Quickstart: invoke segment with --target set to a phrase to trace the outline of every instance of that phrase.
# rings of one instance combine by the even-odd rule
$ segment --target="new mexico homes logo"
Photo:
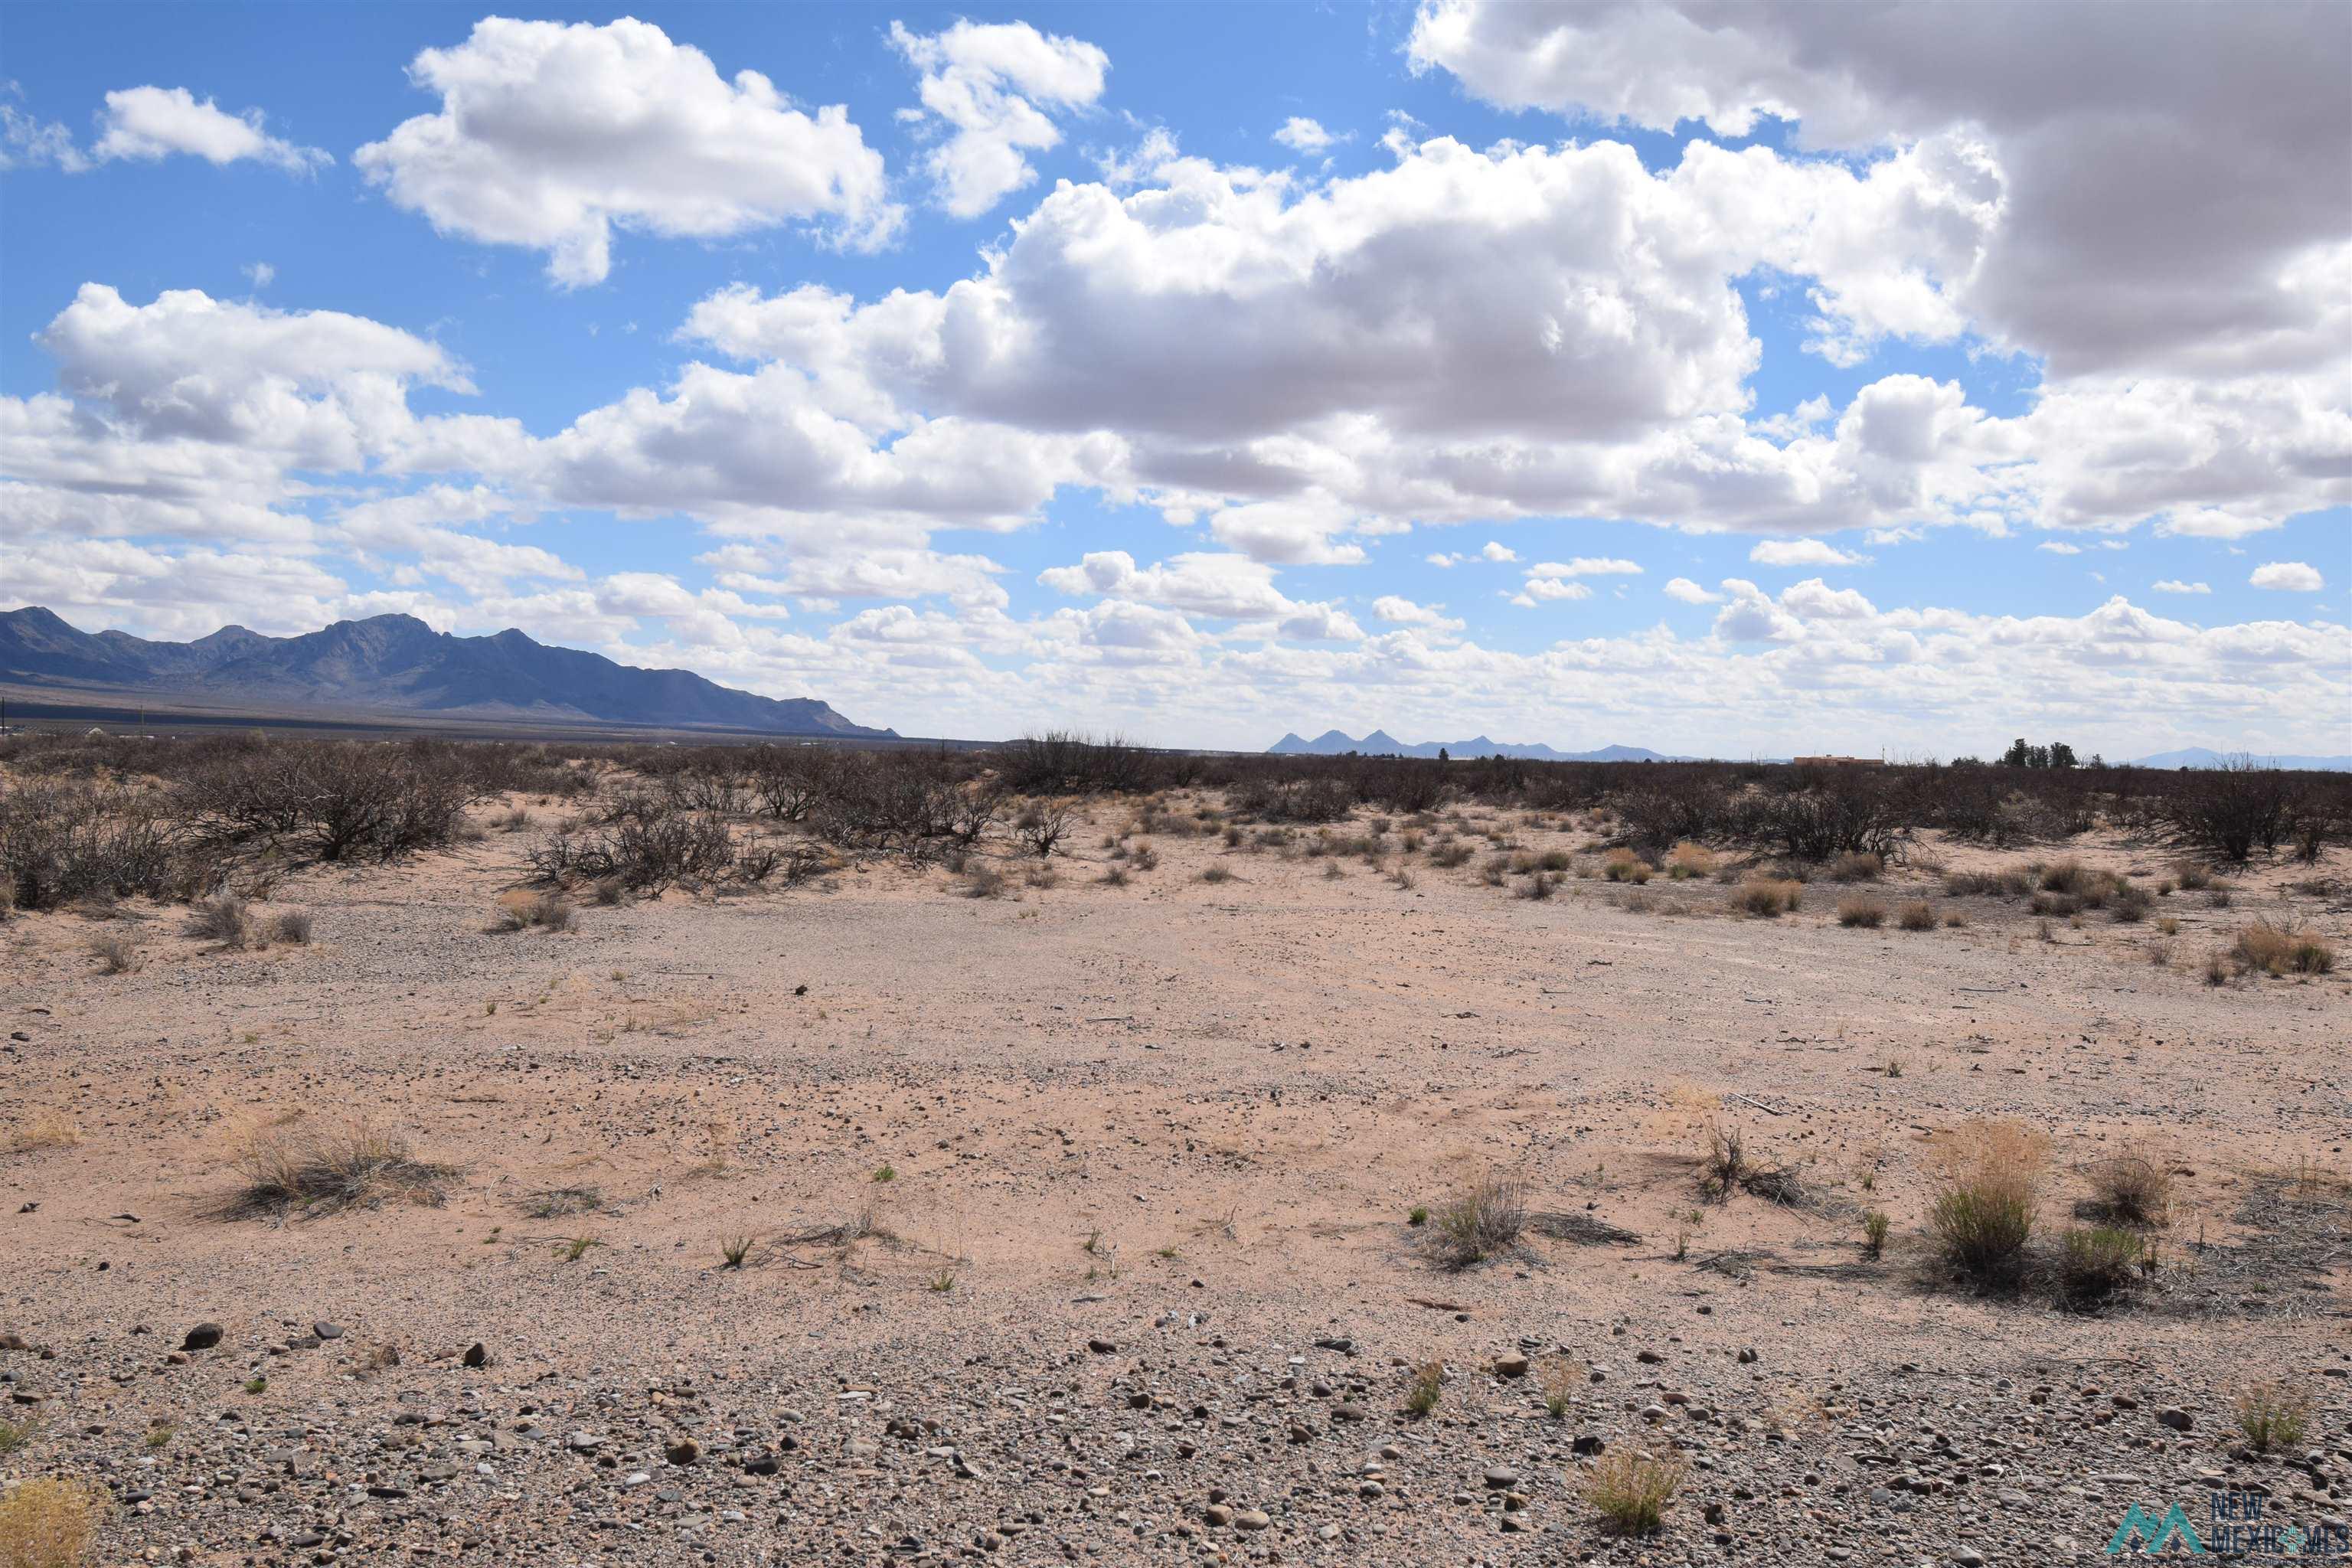
[[[2352,1560],[2352,1527],[2321,1521],[2307,1528],[2264,1518],[2265,1496],[2234,1489],[2212,1490],[2201,1526],[2183,1505],[2176,1501],[2159,1514],[2153,1507],[2132,1502],[2105,1549],[2107,1555],[2216,1556],[2273,1562]]]

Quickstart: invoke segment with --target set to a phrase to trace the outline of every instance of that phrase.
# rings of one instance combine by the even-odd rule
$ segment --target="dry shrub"
[[[2283,1379],[2252,1382],[2238,1391],[2233,1399],[2233,1409],[2239,1426],[2256,1451],[2294,1450],[2301,1447],[2306,1436],[2313,1401],[2307,1393]]]
[[[2168,1215],[2173,1177],[2168,1163],[2139,1148],[2131,1148],[2094,1163],[2088,1174],[2098,1212],[2105,1217],[2137,1226],[2156,1226],[2163,1225]]]
[[[1931,931],[1938,924],[1936,912],[1932,905],[1923,900],[1906,903],[1898,912],[1897,922],[1901,929],[1909,931]]]
[[[1783,912],[1793,911],[1801,907],[1802,885],[1795,880],[1758,877],[1744,880],[1736,887],[1730,896],[1730,906],[1737,911],[1760,918],[1776,918]]]
[[[308,945],[312,939],[313,917],[306,911],[289,911],[281,912],[271,924],[270,932],[276,941],[294,945]]]
[[[21,1480],[0,1498],[0,1563],[8,1568],[77,1568],[89,1560],[95,1528],[106,1507],[105,1493],[87,1483],[60,1477]]]
[[[968,897],[978,900],[1002,898],[1008,889],[1011,881],[1001,869],[992,865],[982,863],[971,866],[964,875],[961,890]]]
[[[1951,896],[1988,896],[2020,897],[2032,890],[2035,874],[2032,868],[2012,868],[1998,872],[1959,872],[1945,878],[1945,891]]]
[[[2145,1250],[2141,1237],[2130,1230],[2107,1226],[2070,1229],[2064,1232],[2055,1266],[2054,1287],[2060,1304],[2078,1310],[2095,1308],[2129,1289],[2137,1278],[2136,1268]]]
[[[2273,924],[2265,920],[2258,920],[2240,931],[2230,952],[2242,972],[2259,972],[2273,975],[2329,973],[2335,966],[2334,949],[2315,934]]]
[[[87,949],[98,963],[100,973],[113,975],[134,972],[143,964],[143,958],[134,945],[120,933],[109,933],[92,941]]]
[[[1940,1185],[1929,1211],[1929,1226],[1948,1259],[1974,1279],[1992,1284],[2012,1280],[2021,1268],[2038,1217],[2048,1153],[2048,1139],[2028,1128],[2011,1122],[1975,1121],[1959,1128],[1944,1160]]]
[[[1595,1466],[1585,1482],[1586,1498],[1618,1534],[1651,1535],[1662,1528],[1666,1506],[1687,1476],[1686,1463],[1677,1457],[1659,1458],[1622,1447],[1604,1456]]]
[[[1849,852],[1839,856],[1832,862],[1828,873],[1831,879],[1842,882],[1878,879],[1884,871],[1884,862],[1878,855],[1863,852]]]
[[[1704,877],[1713,872],[1717,864],[1714,855],[1704,847],[1693,841],[1685,840],[1676,844],[1665,858],[1664,868],[1671,879],[1682,880]]]
[[[1439,1207],[1433,1215],[1433,1228],[1438,1237],[1446,1266],[1456,1269],[1467,1268],[1515,1245],[1526,1223],[1526,1184],[1517,1177],[1488,1174],[1476,1179],[1465,1192]]]
[[[1444,1373],[1443,1363],[1432,1360],[1416,1367],[1410,1377],[1404,1404],[1406,1410],[1416,1416],[1426,1416],[1434,1409],[1442,1394]]]
[[[1653,874],[1653,868],[1631,850],[1618,849],[1610,852],[1603,864],[1602,874],[1609,882],[1625,882],[1639,885],[1646,882]]]
[[[406,1139],[362,1117],[328,1129],[282,1122],[253,1129],[240,1142],[232,1161],[245,1183],[228,1204],[229,1215],[281,1213],[294,1210],[319,1215],[358,1205],[373,1205],[390,1196],[437,1207],[445,1197],[442,1183],[455,1173],[453,1166],[416,1159]]]
[[[1443,868],[1455,868],[1466,863],[1474,853],[1472,846],[1466,842],[1456,839],[1441,844],[1432,848],[1429,855],[1432,864]]]
[[[1718,1201],[1728,1197],[1739,1182],[1746,1166],[1744,1131],[1738,1126],[1710,1114],[1699,1128],[1703,1146],[1701,1156],[1701,1190],[1706,1196]]]
[[[1886,916],[1885,907],[1874,899],[1864,897],[1850,897],[1841,900],[1837,907],[1837,919],[1841,926],[1875,929],[1883,924]]]
[[[185,934],[234,949],[244,947],[249,938],[250,927],[246,901],[233,894],[225,892],[192,903],[190,913],[184,928]]]
[[[509,933],[536,927],[556,933],[571,929],[575,911],[568,900],[554,893],[542,893],[521,898],[511,898],[499,905],[488,930],[493,933]]]
[[[25,1153],[75,1146],[80,1142],[81,1132],[79,1124],[61,1110],[49,1108],[34,1111],[8,1139],[5,1151],[12,1153]]]

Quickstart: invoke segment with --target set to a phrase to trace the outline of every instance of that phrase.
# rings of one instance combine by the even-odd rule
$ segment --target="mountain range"
[[[1339,755],[1354,752],[1368,755],[1391,755],[1435,759],[1442,750],[1450,757],[1462,759],[1497,756],[1549,761],[1601,762],[1678,761],[1692,759],[1665,756],[1643,748],[1612,745],[1584,752],[1561,752],[1543,743],[1511,743],[1496,742],[1483,735],[1464,741],[1404,743],[1379,728],[1358,739],[1334,728],[1310,741],[1288,732],[1267,750],[1273,754],[1312,755]]]
[[[41,606],[0,613],[0,684],[42,699],[131,700],[269,713],[325,712],[537,721],[585,721],[620,726],[729,730],[776,734],[894,739],[896,731],[856,725],[815,698],[772,699],[719,685],[690,671],[629,667],[590,652],[541,644],[517,629],[478,637],[438,633],[413,616],[391,615],[336,622],[318,631],[278,638],[232,625],[191,642],[150,641],[113,630],[86,634]]]
[[[2261,752],[2242,753],[2223,753],[2208,748],[2194,747],[2134,759],[2132,765],[2158,769],[2212,768],[2224,766],[2248,753],[2258,763],[2287,770],[2352,771],[2352,756],[2273,755]]]

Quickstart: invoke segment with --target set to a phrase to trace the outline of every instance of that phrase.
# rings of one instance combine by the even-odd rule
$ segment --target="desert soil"
[[[1425,861],[1304,856],[1156,833],[1157,867],[1103,882],[1128,808],[1100,805],[1053,884],[975,898],[946,869],[874,861],[793,889],[583,905],[570,931],[485,930],[523,875],[518,834],[395,866],[289,874],[254,912],[310,911],[313,941],[235,951],[184,934],[182,910],[20,914],[0,929],[0,1378],[26,1436],[0,1473],[88,1475],[114,1496],[100,1560],[199,1563],[859,1563],[950,1562],[2023,1563],[2098,1560],[2127,1506],[2184,1503],[2201,1528],[2214,1488],[2261,1488],[2269,1522],[2342,1525],[2352,1469],[2347,975],[2205,984],[2204,960],[2257,914],[2309,926],[2346,949],[2351,856],[2234,878],[2230,907],[2176,891],[2143,923],[2036,921],[2016,900],[1945,898],[1928,872],[1895,868],[1875,895],[1966,916],[1928,931],[1841,927],[1829,883],[1781,919],[1737,917],[1711,879],[1630,889],[1573,877],[1544,901]],[[2099,1158],[2147,1147],[2179,1173],[2156,1275],[2127,1301],[2089,1313],[1966,1287],[1935,1260],[1923,1232],[1938,1158],[1975,1119],[2016,1120],[2053,1140],[2045,1224],[2063,1225]],[[312,1214],[238,1212],[239,1150],[363,1123],[450,1167],[432,1196],[386,1192]],[[1532,1218],[1514,1248],[1456,1270],[1412,1209],[1439,1209],[1485,1174],[1524,1181]],[[1613,1536],[1584,1494],[1596,1453],[1680,1454],[1691,1469],[1655,1537]],[[2285,1456],[2245,1449],[2232,1393],[2260,1377],[2287,1378],[2315,1402],[2309,1436]],[[1700,1194],[1708,1121],[1741,1133],[1751,1167],[1790,1169],[1797,1202]],[[1472,809],[1462,830],[1535,848],[1591,846],[1566,823]],[[2090,839],[2060,851],[2153,881],[2171,869],[2161,848]],[[88,943],[125,933],[143,964],[101,976]],[[1444,1367],[1434,1409],[1405,1410],[1414,1368]],[[2029,858],[1926,844],[1954,869]],[[1864,1209],[1893,1217],[1883,1258],[1863,1246]]]

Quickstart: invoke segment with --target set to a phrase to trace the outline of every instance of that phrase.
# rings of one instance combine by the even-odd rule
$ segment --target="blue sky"
[[[230,619],[276,633],[395,608],[469,634],[504,627],[779,694],[812,694],[903,732],[988,735],[1053,722],[1244,747],[1328,726],[1741,753],[1821,748],[1951,755],[2053,726],[2114,755],[2182,744],[2347,750],[2352,255],[2344,148],[2308,145],[2352,52],[2342,10],[2171,8],[2187,74],[2105,104],[1987,75],[1959,7],[1919,12],[1900,47],[1815,33],[1807,9],[1761,6],[1706,52],[1600,7],[673,6],[498,19],[452,5],[10,7],[0,229],[0,602],[45,602],[81,626],[188,637]],[[2008,15],[2055,60],[2109,48],[2098,7]],[[2111,133],[2128,116],[2166,120],[2210,155],[2149,167]]]

